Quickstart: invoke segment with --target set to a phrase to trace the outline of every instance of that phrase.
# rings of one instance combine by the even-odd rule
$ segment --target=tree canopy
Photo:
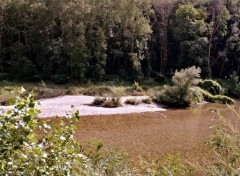
[[[193,65],[201,68],[203,77],[209,77],[224,78],[234,71],[240,74],[239,32],[240,4],[238,0],[211,0],[207,1],[163,0],[107,0],[103,1],[71,0],[23,0],[19,1],[13,0],[1,0],[0,5],[0,72],[9,78],[26,81],[47,80],[57,77],[64,77],[76,80],[100,80],[107,79],[112,76],[132,80],[161,74],[169,77],[174,70],[188,67]]]

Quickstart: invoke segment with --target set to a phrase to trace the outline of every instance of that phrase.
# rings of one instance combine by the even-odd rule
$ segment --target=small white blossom
[[[67,139],[63,136],[62,136],[59,138],[63,141],[65,141]]]
[[[22,157],[27,159],[27,155],[22,154]]]
[[[8,165],[13,165],[13,162],[8,162]]]
[[[43,158],[47,158],[47,153],[43,153]]]

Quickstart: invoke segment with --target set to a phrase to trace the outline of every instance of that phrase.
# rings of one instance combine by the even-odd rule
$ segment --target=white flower
[[[65,141],[67,139],[63,136],[62,136],[59,138],[63,141]]]
[[[13,165],[13,162],[8,162],[8,165]]]
[[[22,157],[26,159],[27,159],[27,155],[22,154]]]
[[[43,148],[43,144],[41,143],[39,144],[38,145],[39,148]]]
[[[47,153],[43,153],[42,157],[43,155],[43,158],[47,158]]]
[[[21,88],[21,92],[25,92],[26,91],[22,86]]]

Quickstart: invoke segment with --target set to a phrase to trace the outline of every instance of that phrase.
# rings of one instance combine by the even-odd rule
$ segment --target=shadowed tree
[[[196,8],[190,4],[186,4],[184,5],[180,5],[176,11],[174,20],[172,22],[172,28],[175,40],[179,43],[180,51],[179,60],[181,67],[185,67],[195,65],[201,67],[202,71],[202,77],[208,77],[210,72],[207,68],[208,68],[207,61],[207,49],[208,41],[206,37],[207,31],[207,25],[205,21],[207,15],[202,9]]]
[[[159,18],[158,22],[160,42],[160,73],[164,75],[165,75],[166,70],[166,66],[168,58],[168,41],[169,23],[170,17],[172,14],[177,1],[173,0],[160,0],[155,2],[154,3],[154,9],[158,18]]]
[[[212,52],[213,43],[219,38],[226,36],[227,32],[227,22],[230,18],[229,12],[228,11],[226,7],[226,0],[212,0],[208,2],[209,4],[209,11],[210,19],[211,19],[209,28],[210,28],[209,42],[208,53],[208,59],[210,69],[211,69],[215,62],[213,61]]]

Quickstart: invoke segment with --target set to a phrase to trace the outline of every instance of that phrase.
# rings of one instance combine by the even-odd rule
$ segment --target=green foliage
[[[61,75],[57,74],[55,75],[53,75],[52,78],[51,78],[54,83],[61,84],[65,84],[69,82],[69,77],[65,75]]]
[[[163,104],[167,105],[171,107],[185,107],[190,106],[192,102],[194,99],[189,96],[191,93],[191,87],[198,84],[200,76],[201,70],[200,68],[196,68],[195,66],[189,68],[180,70],[181,71],[176,71],[174,76],[172,78],[173,86],[165,86],[161,94],[157,97],[156,101]]]
[[[64,75],[69,75],[72,79],[81,80],[87,79],[102,80],[108,71],[117,74],[122,67],[126,72],[130,72],[134,70],[142,72],[141,63],[147,56],[145,47],[147,47],[151,32],[150,20],[151,6],[150,1],[141,0],[137,1],[132,0],[128,1],[124,0],[114,1],[109,0],[92,2],[83,0],[55,1],[40,0],[6,1],[5,0],[0,3],[1,10],[0,19],[0,69],[9,72],[13,75],[17,74],[20,80],[29,76],[35,75],[39,73],[44,76],[44,79],[49,79],[51,75],[59,74]],[[132,54],[137,57],[132,58]],[[122,53],[116,55],[113,53]]]
[[[200,87],[205,90],[209,92],[214,95],[218,95],[222,93],[222,88],[220,84],[216,81],[212,80],[207,80],[209,79],[205,80],[204,80],[199,83],[199,87]]]
[[[134,81],[133,85],[132,86],[132,91],[141,92],[143,91],[143,89],[138,82]]]
[[[213,159],[202,166],[197,166],[198,171],[200,175],[211,175],[215,176],[220,175],[232,175],[230,176],[239,175],[240,173],[239,167],[240,165],[240,156],[239,158],[240,150],[240,133],[238,127],[234,124],[238,124],[240,121],[240,116],[238,112],[232,108],[231,109],[230,107],[231,111],[228,115],[228,118],[224,116],[223,117],[220,113],[218,114],[219,118],[219,122],[217,126],[216,130],[214,134],[208,142],[208,144],[211,148],[212,149]],[[230,114],[230,118],[229,120],[229,116]]]
[[[77,113],[73,116],[68,116],[69,120],[67,124],[63,121],[61,121],[60,126],[53,124],[48,125],[45,121],[40,125],[38,114],[41,112],[35,108],[36,104],[32,94],[30,94],[24,99],[17,97],[15,106],[13,110],[8,110],[0,115],[0,134],[1,138],[0,147],[1,152],[0,155],[1,162],[0,173],[2,175],[46,175],[57,175],[74,174],[83,163],[83,160],[80,152],[77,147],[78,145],[73,139],[74,131],[75,127],[72,120],[79,118]],[[35,133],[37,129],[43,134],[42,138],[37,137]]]
[[[175,175],[182,176],[190,176],[194,175],[193,168],[185,163],[183,164],[180,159],[180,156],[178,155],[169,155],[165,160],[161,162],[159,161],[155,162],[157,161],[148,162],[144,160],[141,160],[141,175],[150,175],[155,176],[159,175],[164,176],[171,176]],[[187,166],[189,167],[186,167]]]
[[[153,101],[149,98],[145,98],[147,99],[143,99],[142,102],[146,104],[151,104],[152,102]]]
[[[9,74],[7,73],[0,73],[0,81],[7,80],[9,79]]]
[[[175,74],[172,78],[172,81],[175,86],[186,87],[188,87],[198,84],[200,76],[201,70],[198,66],[198,68],[194,66],[192,66],[192,67],[184,69],[182,69],[179,71],[177,71],[176,69]]]
[[[170,107],[186,107],[190,106],[191,102],[190,98],[189,100],[188,97],[189,93],[187,89],[183,87],[171,86],[164,86],[162,93],[157,97],[156,101],[159,103],[166,105]]]
[[[67,115],[67,120],[57,119],[57,122],[42,121],[41,123],[38,116],[40,112],[36,107],[37,105],[34,101],[33,95],[31,94],[24,98],[17,97],[14,109],[1,112],[0,117],[0,135],[1,139],[0,144],[0,175],[87,175],[134,175],[136,174],[133,169],[129,166],[125,155],[118,153],[113,150],[108,150],[104,152],[100,151],[103,144],[100,143],[94,147],[81,146],[73,139],[76,128],[74,122],[79,120],[79,115],[78,110],[76,113]],[[21,94],[25,89],[21,89]]]
[[[233,72],[232,76],[231,74],[229,79],[226,83],[227,94],[234,97],[239,98],[240,96],[240,86],[239,77],[236,72]]]
[[[112,108],[121,107],[122,106],[120,100],[120,98],[116,97],[109,97],[111,98],[107,98],[107,99],[103,104],[102,106],[108,108]]]
[[[155,81],[161,84],[164,84],[168,82],[167,76],[166,78],[164,75],[163,75],[159,73],[155,72],[153,73],[152,74],[152,75]]]
[[[110,75],[117,75],[124,79],[134,80],[134,79],[152,76],[160,83],[166,81],[164,76],[170,76],[172,69],[189,67],[193,65],[201,67],[203,77],[210,77],[212,72],[214,77],[222,77],[227,76],[233,71],[237,71],[240,65],[239,58],[239,12],[240,4],[233,0],[228,0],[225,4],[224,0],[198,1],[177,0],[163,1],[137,0],[101,1],[71,0],[67,1],[29,0],[14,1],[2,0],[0,4],[0,73],[7,73],[10,78],[27,81],[50,80],[51,76],[56,74],[68,76],[72,79],[83,81],[90,79],[96,81],[103,81]]]
[[[235,100],[232,99],[232,98],[222,95],[213,95],[207,91],[206,91],[202,89],[198,90],[200,91],[204,99],[205,100],[212,103],[217,103],[228,104],[230,105],[235,104]]]
[[[205,100],[203,95],[201,91],[202,89],[196,86],[194,86],[190,88],[189,96],[187,97],[191,100],[191,104],[194,104],[199,103]]]
[[[235,104],[235,100],[229,97],[221,95],[216,95],[214,96],[213,97],[213,101],[219,103],[232,105]]]
[[[104,98],[95,98],[92,104],[92,105],[97,106],[99,106],[109,108],[113,108],[120,107],[122,106],[120,100],[120,98],[116,97],[106,97],[108,98],[102,97]]]
[[[92,105],[96,106],[100,106],[104,104],[105,103],[107,99],[104,97],[99,97],[95,98],[92,104]]]
[[[144,90],[140,84],[138,82],[134,81],[133,85],[129,88],[127,89],[127,93],[128,92],[132,95],[142,95],[142,94]]]
[[[198,9],[196,8],[191,4],[183,4],[185,5],[180,5],[176,11],[175,16],[176,18],[173,25],[174,25],[173,29],[175,38],[180,41],[181,40],[187,40],[191,38],[195,38],[202,34],[202,33],[206,32],[207,27],[205,22],[204,20],[206,19],[207,15],[202,9]]]
[[[46,88],[47,88],[47,85],[46,84],[42,79],[39,84],[41,87]]]
[[[208,47],[208,39],[206,36],[208,29],[206,21],[207,15],[205,11],[199,8],[195,8],[192,4],[184,4],[179,6],[175,13],[175,17],[172,23],[172,27],[174,39],[179,42],[180,49],[179,58],[179,62],[182,67],[188,67],[194,65],[202,67],[202,76],[208,76],[209,72],[205,69],[208,65],[207,53]]]
[[[217,95],[222,91],[222,87],[215,81],[209,80],[205,80],[200,82],[200,75],[201,71],[200,68],[192,67],[187,69],[179,71],[178,73],[176,70],[174,77],[173,75],[172,81],[174,85],[172,86],[165,86],[162,92],[156,99],[157,102],[160,103],[167,105],[171,107],[186,107],[204,100],[209,102],[216,103],[231,104],[235,104],[235,101],[229,97],[222,95]],[[208,90],[214,93],[215,94],[211,94]],[[198,84],[201,87],[197,87]]]

